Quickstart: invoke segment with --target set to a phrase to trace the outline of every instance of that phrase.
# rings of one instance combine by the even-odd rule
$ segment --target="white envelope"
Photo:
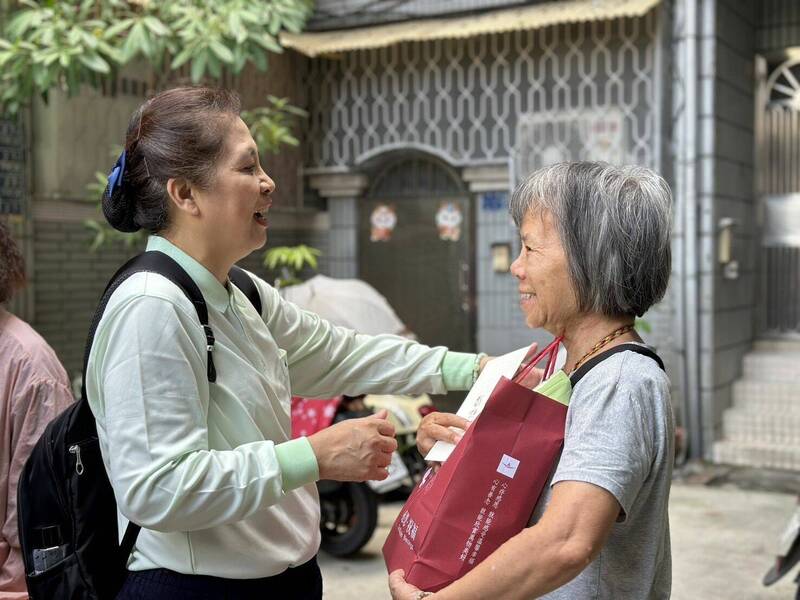
[[[470,421],[474,421],[483,409],[488,399],[501,377],[511,378],[517,370],[529,350],[528,346],[495,358],[488,362],[469,392],[456,414]],[[425,457],[426,461],[444,462],[449,456],[456,445],[447,442],[437,441]]]

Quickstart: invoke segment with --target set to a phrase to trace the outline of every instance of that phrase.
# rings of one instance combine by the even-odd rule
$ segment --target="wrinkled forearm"
[[[529,600],[553,591],[576,577],[591,561],[569,537],[559,539],[545,529],[536,526],[525,530],[509,540],[466,575],[431,597],[437,600],[484,600],[488,598],[501,598],[505,600]]]

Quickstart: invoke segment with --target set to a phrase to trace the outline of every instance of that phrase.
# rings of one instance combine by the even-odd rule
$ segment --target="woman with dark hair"
[[[3,304],[11,300],[15,292],[23,288],[26,281],[24,259],[6,224],[0,218],[0,597],[10,600],[28,599],[23,561],[17,527],[17,489],[20,473],[33,447],[48,423],[73,402],[68,376],[52,348],[31,326],[5,309]]]
[[[434,594],[419,590],[404,581],[402,570],[391,574],[389,583],[394,600],[418,600],[424,597],[445,600],[519,599],[582,600],[664,599],[671,594],[671,564],[668,506],[673,460],[674,430],[668,379],[655,355],[646,349],[634,328],[634,321],[665,295],[671,268],[671,194],[665,180],[647,168],[582,162],[557,164],[535,172],[518,186],[511,199],[510,212],[520,232],[521,251],[510,270],[518,281],[519,303],[528,327],[541,328],[562,338],[566,351],[565,373],[576,375],[566,421],[563,451],[549,483],[532,514],[531,526],[507,541],[465,576]],[[418,432],[418,445],[424,454],[440,433],[424,420]]]
[[[216,383],[206,380],[206,339],[191,302],[175,284],[154,273],[138,273],[125,280],[111,296],[95,336],[86,374],[87,396],[96,419],[101,450],[118,505],[121,532],[129,520],[143,526],[128,563],[129,575],[118,598],[321,598],[323,584],[315,558],[319,545],[319,504],[315,484],[318,479],[350,480],[383,479],[396,443],[385,414],[343,422],[308,437],[291,440],[290,394],[327,398],[337,394],[442,392],[471,387],[482,357],[429,347],[392,336],[365,336],[333,325],[284,301],[270,285],[251,274],[262,301],[261,314],[227,278],[233,264],[265,244],[275,183],[263,170],[253,138],[239,115],[239,100],[233,93],[209,88],[178,88],[161,93],[144,103],[130,119],[124,152],[111,174],[102,207],[110,224],[122,231],[146,230],[151,234],[146,249],[163,252],[176,261],[202,290],[215,338]]]

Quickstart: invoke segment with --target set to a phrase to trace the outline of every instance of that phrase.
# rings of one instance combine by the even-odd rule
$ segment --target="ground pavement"
[[[796,495],[785,493],[744,490],[731,485],[711,486],[675,482],[672,488],[670,508],[673,566],[673,600],[744,600],[793,599],[793,588],[791,581],[797,570],[770,588],[761,587],[761,578],[770,565],[778,538],[794,508]],[[390,598],[387,589],[387,577],[380,550],[389,528],[400,510],[401,502],[381,506],[378,529],[372,540],[359,555],[349,559],[337,559],[321,554],[320,562],[325,582],[325,600],[384,600]]]

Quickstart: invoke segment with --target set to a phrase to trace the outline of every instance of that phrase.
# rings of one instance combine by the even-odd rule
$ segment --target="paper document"
[[[528,346],[495,358],[488,362],[469,392],[456,414],[470,421],[474,421],[483,409],[488,399],[501,377],[511,378],[516,372],[529,350]],[[426,461],[444,462],[449,456],[456,445],[447,442],[437,441],[425,457]]]

